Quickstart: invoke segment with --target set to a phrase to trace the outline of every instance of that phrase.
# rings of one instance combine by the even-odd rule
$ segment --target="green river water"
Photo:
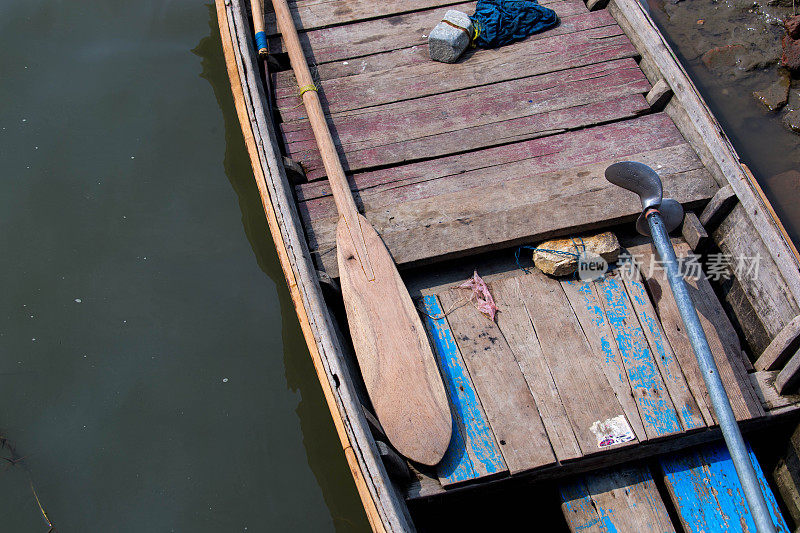
[[[0,532],[46,532],[48,528],[31,490],[31,482],[50,520],[59,532],[256,531],[365,531],[367,525],[301,335],[269,234],[234,111],[213,7],[195,0],[71,2],[51,0],[6,0],[0,4],[0,163],[2,174],[0,253],[0,435],[6,439],[0,458]]]

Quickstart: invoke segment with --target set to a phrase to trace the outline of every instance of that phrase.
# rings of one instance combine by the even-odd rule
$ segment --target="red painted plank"
[[[615,23],[562,35],[556,35],[536,40],[529,40],[493,50],[479,50],[466,61],[448,66],[430,60],[411,57],[412,62],[401,65],[399,56],[387,69],[339,78],[322,81],[321,97],[328,113],[335,113],[493,83],[627,57],[633,57],[637,54],[629,39]],[[284,121],[298,120],[305,116],[305,110],[298,106],[296,85],[286,86],[285,75],[279,75],[278,79],[284,78],[283,89],[278,89],[278,103]],[[369,61],[378,56],[370,56],[361,61]],[[402,49],[396,53],[408,55]],[[390,56],[397,52],[392,52],[381,56]],[[321,76],[324,65],[319,68]]]
[[[565,130],[632,116],[649,108],[641,97],[651,86],[633,59],[623,59],[444,94],[338,114],[329,119],[347,169],[351,171],[439,156],[537,137]],[[306,121],[281,125],[288,155],[303,164],[309,181],[324,176],[324,170],[310,126]]]
[[[391,190],[393,195],[409,199],[428,197],[484,184],[488,173],[500,180],[519,178],[614,159],[618,159],[640,152],[644,149],[653,150],[686,143],[670,118],[662,112],[630,120],[462,154],[391,168],[356,174],[350,177],[352,190],[357,191],[359,200],[374,202],[381,193]],[[298,185],[295,189],[299,204],[312,220],[334,216],[335,210],[327,180]],[[503,168],[503,173],[495,172],[496,168]]]
[[[449,9],[454,9],[470,14],[474,13],[476,5],[475,1],[453,5],[439,6],[429,9],[319,29],[300,33],[300,39],[307,57],[316,64],[347,60],[352,58],[418,46],[426,45],[429,32]],[[543,0],[540,4],[554,10],[561,19],[588,12],[582,0]],[[270,38],[271,51],[283,50],[280,36]]]

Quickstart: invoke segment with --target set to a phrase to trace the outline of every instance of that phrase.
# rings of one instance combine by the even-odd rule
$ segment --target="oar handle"
[[[308,117],[315,136],[339,214],[347,220],[349,225],[356,225],[358,212],[321,106],[316,87],[312,77],[286,0],[272,0],[279,32],[281,33]]]
[[[266,55],[269,53],[267,35],[265,29],[264,11],[262,1],[260,0],[251,0],[251,10],[252,14],[256,45],[259,55]]]
[[[652,208],[645,212],[653,241],[666,272],[667,277],[688,336],[696,356],[717,419],[745,494],[745,498],[759,533],[775,533],[775,528],[755,471],[751,461],[705,334],[678,264],[678,260],[661,216],[657,209]]]

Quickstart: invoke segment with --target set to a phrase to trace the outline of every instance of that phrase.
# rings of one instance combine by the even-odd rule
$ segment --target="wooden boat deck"
[[[417,469],[410,483],[394,478],[406,499],[419,499],[485,486],[567,476],[720,438],[703,383],[669,290],[659,272],[624,280],[620,272],[589,284],[522,271],[512,259],[515,246],[601,228],[613,229],[630,252],[648,257],[653,251],[629,231],[641,208],[636,197],[606,183],[602,172],[611,163],[630,158],[658,169],[666,192],[689,210],[717,206],[702,223],[720,252],[760,257],[768,277],[712,287],[704,278],[692,285],[693,295],[735,412],[745,429],[759,427],[800,408],[800,396],[776,393],[777,368],[755,372],[751,363],[799,312],[800,282],[784,236],[765,218],[769,208],[745,174],[724,136],[638,5],[628,0],[611,0],[608,8],[590,12],[582,0],[544,0],[562,20],[558,27],[497,50],[471,50],[455,65],[429,61],[426,34],[450,7],[471,13],[476,3],[429,0],[397,2],[297,0],[291,6],[358,207],[382,235],[427,320],[454,415],[454,436],[444,461],[433,469]],[[291,70],[275,73],[277,145],[267,118],[241,1],[219,0],[223,34],[235,98],[267,214],[307,340],[349,462],[373,528],[408,529],[407,510],[394,493],[370,432],[380,441],[380,427],[369,426],[360,408],[368,403],[346,341],[336,334],[335,302],[325,302],[315,278],[336,279],[335,207]],[[482,316],[453,287],[477,269],[489,283],[500,310],[495,324]],[[306,176],[287,183],[277,147],[303,166]],[[273,53],[282,47],[267,13]],[[688,253],[687,243],[676,240],[679,255]],[[659,86],[667,88],[666,98],[653,98]]]
[[[310,58],[317,66],[321,98],[360,207],[380,233],[398,264],[405,265],[513,245],[552,235],[579,231],[632,217],[639,209],[635,198],[605,182],[601,171],[612,161],[629,158],[649,163],[662,172],[667,193],[689,206],[711,199],[718,186],[669,117],[648,105],[645,96],[652,86],[636,63],[637,51],[606,10],[590,12],[581,0],[557,0],[543,3],[560,14],[560,26],[517,43],[494,50],[474,50],[454,66],[429,61],[424,35],[449,7],[440,7],[328,27],[316,16],[306,21],[310,3],[297,11]],[[298,205],[318,268],[336,278],[335,233],[337,214],[308,122],[291,71],[276,76],[277,105],[283,122],[280,127],[287,155],[302,164],[309,182],[296,185]],[[472,4],[454,6],[470,11]],[[403,2],[396,8],[409,9]]]

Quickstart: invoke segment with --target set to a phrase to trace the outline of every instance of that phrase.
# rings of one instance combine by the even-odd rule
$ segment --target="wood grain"
[[[686,277],[687,286],[696,308],[714,358],[737,420],[741,420],[763,416],[764,412],[754,393],[742,361],[743,356],[736,333],[706,278]],[[684,326],[663,269],[658,267],[657,256],[650,243],[629,248],[630,253],[645,266],[643,273],[666,336],[673,351],[677,356],[690,388],[704,416],[713,415],[713,409],[690,342],[684,330]],[[679,258],[687,257],[692,253],[685,242],[674,240],[673,245]],[[716,424],[714,418],[705,420],[708,425]],[[648,265],[656,265],[652,269]]]
[[[336,132],[336,144],[348,172],[468,151],[548,135],[571,129],[633,117],[645,111],[648,107],[642,95],[650,86],[633,59],[624,59],[496,84],[336,114],[329,118],[331,126]],[[307,121],[281,124],[289,156],[301,162],[309,181],[324,177],[324,169],[315,145],[313,133]]]
[[[563,279],[561,284],[573,311],[578,319],[596,358],[599,362],[624,411],[626,417],[637,437],[642,442],[648,439],[631,385],[626,368],[598,297],[596,284],[568,279]]]
[[[777,370],[782,368],[785,363],[800,346],[800,315],[790,321],[774,338],[756,361],[754,367],[759,370]]]
[[[554,463],[556,459],[551,447],[535,402],[513,353],[498,326],[467,302],[464,289],[452,289],[438,294],[443,308],[451,310],[447,317],[457,343],[479,395],[493,431],[510,473],[512,474]]]
[[[621,276],[634,309],[650,346],[663,379],[673,403],[677,411],[683,428],[688,431],[706,427],[703,415],[693,396],[679,363],[663,332],[661,325],[644,286],[638,276]]]
[[[497,315],[497,324],[509,345],[530,389],[557,459],[562,462],[580,457],[582,454],[553,377],[548,366],[521,295],[517,277],[512,277],[490,283],[490,291],[501,310]]]
[[[607,421],[624,415],[624,411],[599,365],[559,282],[546,276],[537,270],[532,270],[530,274],[518,278],[520,292],[547,362],[582,452],[587,455],[636,443],[637,439],[608,446],[602,445],[596,429]]]
[[[745,499],[742,487],[724,443],[716,443],[693,450],[661,457],[660,463],[666,486],[685,531],[725,532],[730,531],[756,532],[756,528]],[[747,448],[768,507],[777,531],[788,533],[790,531],[782,517],[778,505],[755,455],[748,443]]]
[[[363,219],[361,229],[370,258],[374,279],[370,280],[358,260],[343,217],[340,222],[337,236],[340,283],[352,339],[362,376],[376,414],[390,441],[401,454],[421,464],[434,465],[441,460],[450,443],[452,420],[446,395],[429,342],[415,307],[380,236]]]
[[[440,303],[435,295],[425,295],[422,300],[423,310],[427,313],[426,324],[434,346],[444,383],[447,389],[453,416],[453,435],[447,451],[436,468],[440,483],[445,487],[478,478],[506,473],[507,469],[498,445],[495,440],[476,390],[457,345]]]
[[[574,533],[608,533],[614,531],[626,532],[661,533],[674,532],[675,530],[650,472],[646,466],[629,466],[611,469],[581,477],[560,485],[561,508],[570,530]]]
[[[441,76],[441,64],[419,56],[423,52],[409,52],[405,50],[370,56],[351,63],[363,65],[363,72],[343,77],[328,78],[326,65],[319,65],[317,79],[321,83],[324,103],[329,114],[452,91],[601,62],[636,56],[628,38],[613,23],[608,15],[591,13],[587,23],[596,27],[559,35],[554,35],[512,44],[501,48],[476,52],[466,61],[449,65],[448,76]],[[304,85],[280,72],[276,78],[276,102],[285,121],[297,120],[304,115],[298,108],[297,87]]]

